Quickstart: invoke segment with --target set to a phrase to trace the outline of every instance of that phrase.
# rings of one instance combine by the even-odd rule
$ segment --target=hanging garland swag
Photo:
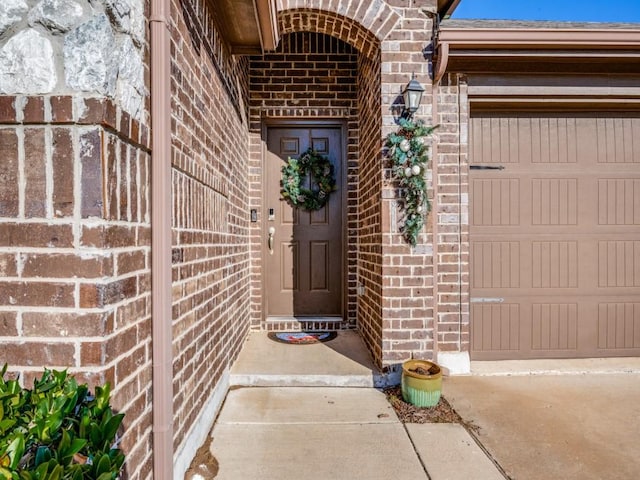
[[[401,227],[401,231],[405,239],[410,245],[415,246],[417,242],[419,233],[424,225],[426,213],[430,210],[430,204],[427,193],[426,171],[429,159],[428,146],[426,139],[437,127],[426,126],[422,120],[402,118],[399,122],[400,129],[387,135],[386,145],[392,166],[392,171],[399,187],[403,198],[404,222]]]
[[[336,190],[336,182],[334,174],[334,168],[327,157],[320,155],[314,150],[310,148],[297,159],[289,157],[287,162],[282,168],[281,191],[282,197],[295,207],[299,207],[305,210],[312,211],[319,210],[327,203],[330,193]]]

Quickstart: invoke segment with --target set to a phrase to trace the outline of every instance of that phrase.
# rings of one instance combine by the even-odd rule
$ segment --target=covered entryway
[[[343,133],[341,127],[320,124],[307,126],[274,126],[267,129],[267,150],[265,154],[265,196],[264,203],[266,211],[264,261],[266,268],[263,276],[267,320],[287,318],[328,317],[341,321],[343,312],[343,207]],[[311,211],[295,207],[283,199],[281,193],[281,169],[289,157],[299,159],[309,148],[329,159],[334,168],[337,191],[331,194],[327,204],[319,210]]]
[[[640,304],[637,299],[640,279],[640,117],[636,114],[592,111],[583,113],[549,112],[480,112],[473,114],[470,123],[470,215],[471,351],[473,360],[560,357],[594,357],[640,355]]]

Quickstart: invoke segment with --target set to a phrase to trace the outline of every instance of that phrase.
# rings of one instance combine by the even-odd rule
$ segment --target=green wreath
[[[286,164],[282,168],[281,191],[282,197],[295,207],[299,207],[305,210],[312,211],[319,210],[327,203],[330,193],[337,189],[334,173],[334,167],[330,162],[328,158],[319,154],[314,150],[310,148],[297,159],[289,157]]]

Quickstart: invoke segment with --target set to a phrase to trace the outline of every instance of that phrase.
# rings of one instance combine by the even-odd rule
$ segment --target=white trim
[[[437,356],[437,363],[450,375],[462,375],[471,373],[471,365],[469,352],[444,352],[440,351]]]
[[[230,383],[229,381],[230,377],[229,370],[226,369],[205,405],[198,420],[194,422],[192,427],[179,447],[174,458],[174,480],[183,480],[186,472],[191,464],[199,447],[203,444],[213,427],[215,420],[229,388]]]

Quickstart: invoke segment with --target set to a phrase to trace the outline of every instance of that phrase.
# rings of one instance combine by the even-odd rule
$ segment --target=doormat
[[[314,344],[327,342],[337,337],[337,332],[269,332],[268,337],[273,340],[281,343],[301,345]]]

